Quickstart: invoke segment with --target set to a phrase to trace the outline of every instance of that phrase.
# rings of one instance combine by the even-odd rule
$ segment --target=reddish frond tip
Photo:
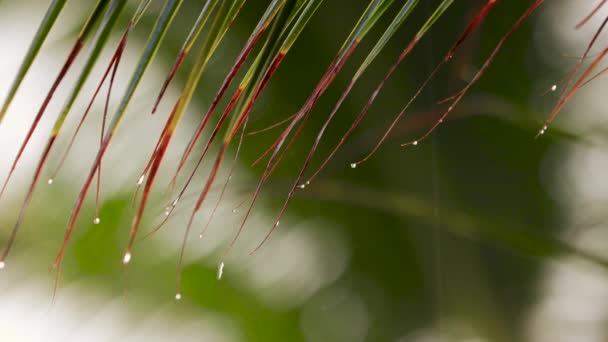
[[[188,51],[182,50],[179,54],[169,74],[166,79],[156,100],[151,114],[155,114],[161,101],[165,94],[167,90],[169,85],[174,78],[178,70],[182,64],[186,56],[187,52]]]
[[[294,118],[297,113],[295,113],[286,118],[267,127],[247,133],[246,135],[248,136],[255,135],[266,132],[282,125],[288,122]]]
[[[579,29],[583,26],[588,22],[589,22],[592,17],[605,5],[608,0],[602,0],[588,15],[575,26],[575,29]]]
[[[11,171],[6,179],[0,191],[0,198],[2,197],[5,191],[9,180],[12,173]]]
[[[250,256],[255,254],[261,247],[263,247],[277,227],[279,226],[280,222],[281,221],[277,220],[271,229],[264,238],[258,246],[249,253]]]

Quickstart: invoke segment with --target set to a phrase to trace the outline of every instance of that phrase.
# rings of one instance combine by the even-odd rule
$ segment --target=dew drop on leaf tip
[[[223,276],[224,262],[220,262],[219,267],[218,265],[217,279],[220,280],[221,280],[222,276]]]
[[[125,265],[129,263],[131,260],[131,254],[132,253],[129,252],[125,253],[122,261]]]

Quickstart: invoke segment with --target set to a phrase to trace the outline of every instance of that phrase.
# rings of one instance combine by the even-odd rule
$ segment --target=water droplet
[[[223,273],[224,266],[224,262],[220,262],[219,267],[218,265],[217,279],[220,280],[221,280]]]
[[[418,140],[414,141],[413,140],[412,145],[417,146],[418,145],[418,141],[416,141]]]
[[[203,234],[199,234],[199,239],[202,239],[203,238]]]
[[[306,185],[310,185],[310,181],[306,181]]]
[[[232,208],[232,213],[236,213],[237,211],[237,210],[235,207],[233,210]]]
[[[298,186],[300,189],[305,189],[306,185],[304,184],[302,184]]]
[[[143,175],[141,175],[137,182],[137,185],[141,185],[143,183],[145,176]]]
[[[170,214],[170,210],[166,210],[165,212],[165,216],[169,216]]]
[[[177,301],[181,300],[182,297],[181,293],[176,293],[175,296],[175,300],[177,300]]]
[[[172,203],[173,208],[174,207],[177,205],[179,198],[180,197],[176,198]]]
[[[132,253],[129,252],[125,253],[122,261],[125,265],[129,263],[131,260],[131,254]]]
[[[556,91],[557,90],[557,86],[555,83],[553,86],[552,84],[551,91]]]
[[[5,262],[4,261],[0,261],[0,269],[4,269],[5,267]]]
[[[278,227],[280,223],[280,222],[281,221],[276,221],[275,225],[273,226]]]
[[[53,181],[55,181],[51,178],[47,180],[49,181],[47,182],[49,185],[53,184]]]
[[[94,219],[94,224],[97,225],[100,223],[100,219],[101,218],[97,217]]]
[[[355,167],[356,169],[357,165],[356,163],[352,163],[351,162],[350,167],[354,169]]]

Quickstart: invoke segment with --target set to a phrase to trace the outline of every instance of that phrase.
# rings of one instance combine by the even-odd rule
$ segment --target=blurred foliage
[[[317,293],[308,301],[327,300],[324,293],[343,288],[359,294],[367,309],[369,326],[365,341],[395,341],[418,329],[442,325],[450,340],[461,340],[471,333],[492,341],[522,341],[526,313],[535,300],[542,264],[551,258],[574,253],[602,266],[606,262],[561,240],[560,209],[544,188],[552,181],[551,169],[541,169],[546,152],[574,138],[565,130],[533,140],[545,115],[530,107],[530,98],[537,96],[534,80],[553,71],[541,62],[531,45],[534,16],[513,36],[480,81],[444,125],[420,146],[403,148],[398,145],[421,134],[435,121],[443,107],[437,102],[459,90],[530,3],[523,1],[500,1],[471,39],[417,100],[385,144],[370,161],[353,170],[348,165],[368,153],[406,101],[430,73],[485,1],[456,1],[390,79],[364,122],[313,184],[297,194],[280,229],[291,229],[299,218],[319,217],[336,224],[327,226],[343,235],[351,249],[348,267],[335,283]],[[115,295],[122,293],[125,284],[144,301],[134,303],[146,309],[172,300],[178,249],[168,258],[155,258],[156,250],[167,246],[152,238],[137,247],[138,259],[129,268],[127,277],[118,263],[133,214],[130,189],[119,197],[104,199],[101,230],[81,221],[67,255],[61,285],[82,280]],[[325,1],[310,21],[254,107],[249,124],[251,130],[263,128],[299,110],[367,5],[369,0]],[[272,309],[238,284],[241,278],[228,276],[216,282],[216,270],[202,259],[187,264],[182,275],[185,301],[174,305],[187,305],[189,310],[211,310],[232,318],[248,341],[299,341],[311,339],[303,333],[302,318],[309,303],[285,311]],[[393,4],[376,25],[317,104],[303,132],[261,194],[271,206],[257,209],[276,214],[318,131],[355,70],[402,5]],[[312,163],[317,166],[338,142],[383,75],[440,1],[422,1],[355,87],[329,128]],[[269,1],[248,0],[196,89],[193,101],[206,108]],[[65,225],[64,217],[48,218],[40,199],[28,217],[27,226],[40,226],[44,221],[49,229],[17,243],[17,250],[30,243],[44,246],[31,264],[51,259]],[[168,71],[203,3],[185,0],[158,53]],[[280,129],[245,138],[238,172],[246,171],[260,177],[264,168],[248,166],[275,140]],[[139,39],[145,39],[161,7],[155,1],[133,34]],[[320,323],[315,334],[319,341],[349,341]],[[177,74],[176,83],[184,85],[194,61],[191,56]],[[61,198],[67,213],[73,194],[45,193],[45,198]],[[245,194],[254,184],[237,184]],[[328,316],[340,313],[328,304]],[[84,211],[93,212],[92,203],[86,203]],[[9,218],[2,218],[7,228],[13,226]]]

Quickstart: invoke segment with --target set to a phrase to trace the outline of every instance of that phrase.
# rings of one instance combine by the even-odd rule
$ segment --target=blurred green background
[[[391,77],[362,124],[317,179],[296,195],[278,230],[258,254],[247,255],[269,229],[317,133],[354,72],[401,5],[396,2],[362,44],[316,106],[302,134],[266,186],[249,225],[227,260],[223,279],[216,280],[216,268],[247,207],[235,208],[255,187],[264,167],[250,165],[275,140],[281,129],[245,138],[234,179],[209,228],[208,236],[197,240],[219,191],[214,191],[191,235],[183,277],[183,299],[174,301],[178,248],[194,196],[155,237],[138,242],[128,271],[119,264],[134,212],[130,204],[138,174],[152,150],[169,108],[155,116],[148,116],[155,96],[203,2],[186,0],[163,43],[145,90],[139,91],[105,165],[103,185],[113,189],[103,193],[102,224],[93,226],[93,199],[87,202],[66,258],[55,303],[50,305],[55,274],[47,271],[61,240],[68,214],[95,150],[101,111],[101,101],[89,130],[93,137],[81,143],[67,162],[73,165],[53,186],[40,185],[13,253],[0,279],[4,293],[0,302],[6,340],[82,340],[377,341],[606,341],[608,290],[602,240],[604,179],[603,131],[585,112],[602,113],[588,108],[597,85],[589,85],[589,95],[568,107],[544,136],[533,139],[560,92],[544,92],[568,72],[585,45],[596,25],[572,38],[559,36],[591,10],[595,2],[581,2],[577,13],[567,1],[548,1],[508,42],[484,76],[432,137],[415,147],[399,147],[423,133],[447,107],[437,103],[465,85],[531,1],[500,1],[471,39],[415,102],[373,159],[353,170],[348,165],[366,155],[399,111],[442,58],[485,1],[456,1]],[[369,2],[365,0],[324,1],[254,108],[248,128],[252,130],[266,127],[299,110]],[[163,164],[165,178],[174,170],[177,157],[269,1],[249,0],[205,73],[185,122],[177,129],[181,141],[170,149],[171,159]],[[439,1],[423,0],[352,92],[329,127],[312,163],[314,170],[344,134],[379,81]],[[29,39],[12,43],[9,31],[30,27],[23,35],[30,38],[48,1],[4,1],[0,3],[0,17],[5,19],[0,40],[16,63],[0,65],[4,80],[11,80]],[[93,2],[72,0],[60,18],[63,28],[55,31],[36,64],[39,69],[57,70]],[[20,168],[18,178],[0,209],[1,239],[8,237],[32,170],[31,165]],[[155,1],[127,48],[136,58],[162,4]],[[160,181],[146,215],[145,231],[150,231],[163,216],[165,179]],[[172,90],[185,83],[192,57],[180,71]],[[9,167],[16,150],[6,146],[2,154],[3,170]],[[45,87],[19,95],[39,104]],[[46,324],[50,335],[31,335],[37,324]],[[27,78],[31,83],[48,81],[34,69]],[[20,124],[9,121],[0,133],[17,132]],[[192,187],[192,194],[201,190],[206,170]],[[590,125],[576,126],[576,114],[585,116]],[[163,102],[170,107],[177,94],[175,90]],[[118,70],[126,80],[131,70],[127,66]],[[123,26],[136,4],[132,3],[124,15]],[[105,315],[120,317],[119,321],[96,319]],[[29,13],[17,24],[9,18]],[[145,120],[153,129],[136,129]],[[39,152],[27,149],[34,159]],[[64,148],[69,137],[60,138]],[[15,109],[8,116],[20,117]]]

